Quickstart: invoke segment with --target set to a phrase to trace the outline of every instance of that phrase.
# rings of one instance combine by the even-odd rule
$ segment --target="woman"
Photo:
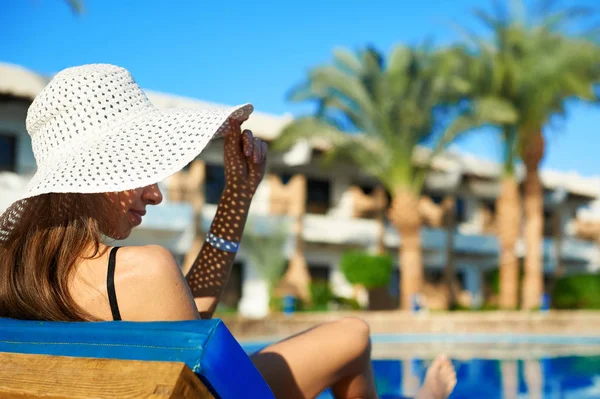
[[[27,196],[13,205],[0,217],[0,317],[48,320],[123,320],[138,321],[185,320],[212,317],[239,246],[252,197],[265,172],[267,146],[247,130],[241,131],[240,125],[252,112],[251,105],[200,110],[156,110],[126,70],[112,65],[97,64],[70,68],[58,73],[32,103],[26,121],[39,170],[29,183]],[[328,386],[338,398],[377,398],[370,361],[369,327],[358,319],[348,318],[337,322],[325,324],[260,351],[251,358],[278,398],[313,398]],[[213,138],[223,136],[226,184],[216,215],[204,244],[186,280],[169,250],[154,245],[118,248],[108,246],[102,238],[124,239],[141,223],[147,206],[159,204],[163,197],[156,183],[175,173],[195,158]],[[417,397],[446,398],[455,383],[454,370],[447,359],[440,357],[433,364]]]

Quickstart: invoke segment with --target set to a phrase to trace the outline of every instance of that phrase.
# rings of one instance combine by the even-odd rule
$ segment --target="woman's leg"
[[[457,382],[455,370],[450,361],[445,355],[438,355],[428,369],[423,386],[419,390],[414,399],[445,399],[451,394]]]
[[[369,326],[363,321],[356,318],[346,318],[339,321],[322,324],[310,330],[265,348],[252,356],[252,360],[271,388],[277,398],[296,399],[313,398],[330,386],[336,398],[345,399],[363,398],[368,399],[377,398],[370,356]]]

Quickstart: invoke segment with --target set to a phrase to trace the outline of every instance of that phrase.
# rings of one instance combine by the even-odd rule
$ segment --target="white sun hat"
[[[0,241],[6,238],[19,219],[28,199],[47,193],[97,193],[122,191],[146,186],[159,182],[180,170],[197,156],[212,139],[223,136],[227,130],[229,120],[245,121],[254,110],[250,104],[233,107],[214,107],[203,109],[174,109],[160,110],[154,107],[126,69],[108,64],[91,64],[66,69],[58,73],[36,97],[28,110],[26,124],[37,165],[37,171],[27,186],[25,195],[9,207],[0,217]]]

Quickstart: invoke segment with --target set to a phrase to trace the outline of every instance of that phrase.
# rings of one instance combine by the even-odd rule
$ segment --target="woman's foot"
[[[415,399],[444,399],[448,397],[453,390],[456,384],[456,374],[451,362],[445,355],[438,355],[427,371],[424,384],[423,385],[416,394]]]

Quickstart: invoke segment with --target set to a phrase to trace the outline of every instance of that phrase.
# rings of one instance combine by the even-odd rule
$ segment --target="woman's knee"
[[[370,354],[370,328],[367,322],[361,319],[354,317],[347,317],[335,322],[338,324],[339,328],[345,339],[349,339],[349,347],[357,358],[365,354]]]

